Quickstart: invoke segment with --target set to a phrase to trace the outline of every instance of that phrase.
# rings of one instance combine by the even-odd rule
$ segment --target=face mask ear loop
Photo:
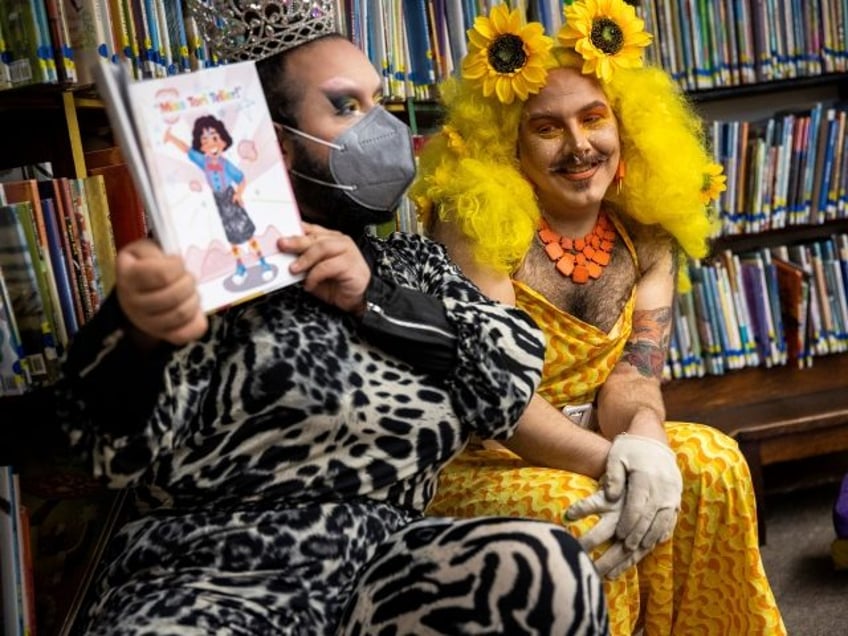
[[[356,185],[348,185],[329,182],[312,177],[292,169],[290,172],[300,178],[314,183],[333,188],[348,191],[355,191],[358,189]]]
[[[342,151],[345,150],[345,147],[322,139],[297,129],[281,123],[282,128],[290,132],[315,142],[334,149]]]

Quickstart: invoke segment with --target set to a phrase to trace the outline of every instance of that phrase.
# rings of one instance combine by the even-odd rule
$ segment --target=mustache
[[[609,159],[608,155],[601,153],[584,154],[580,155],[572,153],[560,159],[549,167],[549,172],[558,172],[577,171],[601,164]]]

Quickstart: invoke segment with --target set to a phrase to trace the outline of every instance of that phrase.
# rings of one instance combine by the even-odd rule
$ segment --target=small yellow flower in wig
[[[512,11],[504,4],[499,4],[491,10],[489,17],[477,16],[472,28],[468,30],[469,51],[462,63],[462,74],[465,79],[475,81],[482,86],[483,96],[488,97],[494,93],[502,104],[511,104],[516,96],[523,101],[531,94],[536,93],[544,86],[547,74],[546,66],[553,43],[552,39],[545,35],[541,24],[534,22],[525,25],[519,8]]]
[[[465,146],[465,143],[460,133],[452,126],[446,123],[442,128],[442,134],[445,135],[447,142],[447,146],[459,156],[463,156],[467,155],[467,150]]]
[[[723,174],[723,165],[716,163],[709,163],[704,170],[703,179],[703,185],[701,191],[701,199],[706,205],[711,201],[718,199],[721,193],[727,190],[726,182],[727,176]]]
[[[636,16],[634,7],[621,0],[578,0],[564,8],[565,24],[556,35],[561,45],[567,48],[572,48],[584,58],[582,73],[587,74],[595,74],[601,81],[609,81],[616,68],[637,68],[642,66],[642,49],[651,43],[653,36],[644,31],[644,21]]]

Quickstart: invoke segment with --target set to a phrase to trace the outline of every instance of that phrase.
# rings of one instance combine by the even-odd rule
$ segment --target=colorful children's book
[[[300,280],[288,271],[294,257],[280,252],[275,245],[280,236],[302,235],[301,220],[254,63],[244,62],[163,78],[132,81],[122,66],[102,61],[95,69],[99,90],[157,239],[166,252],[181,255],[189,271],[196,277],[204,311],[212,312]]]

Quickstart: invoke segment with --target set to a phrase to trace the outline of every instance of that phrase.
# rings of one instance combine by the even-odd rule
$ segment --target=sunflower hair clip
[[[602,81],[608,82],[617,68],[639,68],[643,66],[642,50],[651,43],[653,36],[644,30],[644,21],[637,16],[635,8],[623,0],[578,0],[563,8],[564,24],[557,34],[558,43],[566,48],[571,48],[584,59],[582,73],[593,74]]]
[[[704,169],[702,186],[700,191],[701,199],[704,204],[708,204],[719,199],[721,193],[727,190],[727,177],[723,172],[723,165],[716,163],[709,163]]]
[[[494,94],[502,104],[512,104],[516,98],[523,102],[532,94],[538,93],[545,84],[553,40],[544,34],[543,26],[538,22],[525,23],[519,9],[510,10],[506,4],[500,4],[492,8],[488,17],[479,15],[467,33],[469,41],[469,51],[462,63],[462,77],[480,86],[484,97],[489,97]]]

